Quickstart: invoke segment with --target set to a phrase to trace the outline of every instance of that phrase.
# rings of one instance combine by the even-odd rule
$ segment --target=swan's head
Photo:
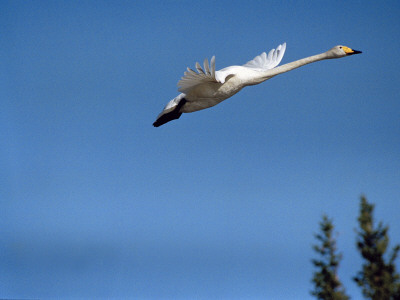
[[[339,58],[356,54],[359,54],[363,52],[356,50],[350,48],[346,46],[339,45],[334,47],[328,51],[327,52],[329,58]]]

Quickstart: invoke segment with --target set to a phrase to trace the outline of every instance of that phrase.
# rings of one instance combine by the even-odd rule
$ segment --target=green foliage
[[[384,256],[388,247],[389,242],[389,238],[387,234],[388,230],[387,226],[384,227],[381,221],[375,229],[373,215],[374,205],[368,203],[365,197],[361,197],[360,214],[358,218],[360,229],[357,233],[357,247],[361,254],[364,260],[361,271],[358,272],[357,276],[353,278],[362,289],[363,294],[366,298],[373,299],[400,299],[400,276],[396,271],[395,260],[400,249],[400,245],[394,247],[387,263]]]
[[[333,236],[333,225],[331,220],[324,214],[322,221],[319,223],[321,233],[315,235],[315,237],[318,241],[318,244],[313,246],[313,248],[319,255],[319,259],[313,259],[312,261],[317,270],[313,275],[314,290],[310,293],[320,299],[344,300],[349,298],[345,293],[344,289],[337,275],[337,271],[341,258],[341,254],[336,254],[336,242]]]

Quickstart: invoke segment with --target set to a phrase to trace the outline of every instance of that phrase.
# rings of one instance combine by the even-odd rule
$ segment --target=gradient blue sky
[[[351,279],[360,268],[361,259],[354,245],[360,194],[376,205],[375,218],[389,225],[392,244],[400,242],[400,55],[400,1],[392,1],[0,1],[0,8],[0,181],[0,292],[0,298],[98,297],[156,299],[310,299],[314,235],[323,212],[332,217],[338,233],[338,247],[344,255],[339,274],[353,300],[362,295]],[[187,67],[216,54],[217,69],[242,63],[287,41],[287,49],[282,64],[325,51],[340,43],[361,50],[363,54],[342,59],[319,62],[279,76],[258,86],[246,88],[232,98],[210,109],[190,114],[159,128],[153,128],[152,123],[168,101],[177,95],[177,82]]]

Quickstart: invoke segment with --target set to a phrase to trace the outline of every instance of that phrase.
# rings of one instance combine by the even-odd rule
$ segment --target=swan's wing
[[[224,83],[227,77],[231,75],[235,75],[238,70],[236,66],[228,67],[219,71],[215,71],[215,56],[213,56],[209,64],[207,59],[204,60],[204,70],[197,61],[195,65],[197,72],[189,68],[187,70],[182,78],[178,82],[178,90],[183,93],[187,93],[197,85],[209,82],[220,83]],[[271,50],[267,55],[265,52],[248,62],[242,66],[256,70],[265,70],[275,68],[281,61],[286,49],[286,42],[276,48]]]
[[[209,82],[222,83],[226,80],[224,79],[230,74],[220,74],[220,71],[215,71],[215,55],[211,59],[210,64],[206,58],[204,61],[204,70],[197,61],[195,65],[197,72],[189,68],[184,72],[184,76],[178,82],[179,91],[183,93],[188,93],[189,90],[200,84]]]
[[[282,43],[284,44],[280,45],[275,49],[270,50],[269,54],[268,55],[264,52],[258,56],[257,56],[252,60],[243,65],[245,67],[253,69],[266,70],[271,69],[277,66],[281,61],[285,52],[286,48],[286,43]]]

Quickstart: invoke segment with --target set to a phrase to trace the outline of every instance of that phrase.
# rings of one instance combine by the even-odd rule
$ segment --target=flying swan
[[[237,93],[244,87],[258,84],[278,75],[311,63],[326,59],[339,58],[356,54],[363,53],[345,46],[336,46],[326,52],[305,58],[277,67],[281,61],[286,49],[286,42],[276,48],[271,50],[268,54],[264,53],[256,57],[242,66],[232,66],[216,71],[215,68],[215,56],[212,57],[210,63],[204,59],[204,70],[197,61],[195,65],[197,72],[188,68],[184,75],[178,83],[179,91],[182,93],[169,102],[158,116],[153,126],[158,127],[172,120],[177,119],[184,113],[189,113],[208,108],[216,105]]]

